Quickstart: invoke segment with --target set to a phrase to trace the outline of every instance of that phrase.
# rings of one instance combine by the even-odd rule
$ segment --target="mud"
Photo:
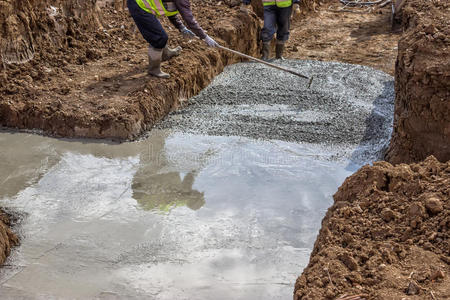
[[[25,60],[18,64],[3,56],[3,62],[0,66],[1,79],[0,92],[0,125],[22,129],[40,129],[46,134],[57,136],[128,139],[135,137],[147,129],[183,101],[196,94],[210,82],[226,65],[239,61],[238,57],[207,48],[202,41],[186,41],[164,21],[169,33],[171,46],[180,45],[184,48],[183,55],[163,64],[163,68],[172,74],[172,79],[165,81],[146,77],[146,44],[136,31],[127,11],[118,12],[108,6],[99,12],[93,7],[91,17],[97,16],[101,25],[77,26],[84,23],[83,15],[67,14],[63,4],[48,8],[45,1],[40,1],[34,10],[24,5],[25,24],[35,24],[29,29],[41,39],[32,37],[34,53],[32,61]],[[257,51],[257,34],[260,26],[256,15],[243,15],[238,8],[231,9],[225,4],[218,5],[215,1],[193,1],[193,10],[200,24],[220,42],[242,52],[255,55]],[[7,14],[0,19],[3,30],[9,30]],[[53,45],[53,36],[62,25],[62,36],[57,36]],[[14,41],[18,36],[13,33],[5,36]],[[21,57],[25,52],[16,47]],[[13,4],[8,3],[9,10],[14,9]],[[35,17],[31,19],[26,18],[27,14]]]
[[[416,0],[407,2],[403,12],[403,24],[405,32],[399,42],[399,49],[396,67],[396,85],[395,126],[391,144],[386,159],[392,163],[411,162],[420,161],[432,154],[439,160],[443,162],[450,160],[450,53],[450,22],[448,17],[450,6],[449,1],[430,1]]]
[[[450,254],[449,250],[450,206],[450,163],[439,163],[432,155],[423,162],[409,165],[405,164],[394,166],[386,162],[378,162],[371,166],[365,166],[347,179],[334,196],[334,204],[328,211],[322,223],[322,228],[315,244],[308,266],[297,280],[294,299],[333,299],[340,295],[366,295],[366,299],[446,299],[450,297]]]

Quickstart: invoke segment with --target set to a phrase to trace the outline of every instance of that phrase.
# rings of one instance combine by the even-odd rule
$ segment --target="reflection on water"
[[[152,135],[151,142],[145,152],[140,155],[141,162],[132,182],[133,197],[139,204],[142,209],[147,210],[152,210],[156,209],[166,213],[175,207],[186,206],[193,210],[197,210],[202,207],[205,203],[204,193],[198,191],[193,188],[196,172],[190,170],[183,178],[181,172],[171,171],[162,171],[170,165],[170,159],[165,150],[165,142],[168,137],[168,132],[163,131]]]
[[[22,238],[20,247],[16,248],[8,262],[9,267],[0,269],[0,293],[2,298],[79,298],[224,299],[288,299],[292,297],[292,288],[296,278],[306,264],[322,218],[337,188],[351,171],[345,169],[347,162],[329,159],[340,154],[342,149],[323,149],[316,145],[254,140],[240,137],[218,137],[154,131],[147,140],[135,143],[107,144],[88,141],[65,141],[31,135],[0,133],[1,150],[0,204],[26,215],[19,228]]]
[[[176,172],[164,173],[166,174],[149,175],[143,170],[139,170],[134,177],[132,186],[133,192],[133,196],[144,210],[158,209],[164,212],[167,212],[174,207],[186,206],[193,210],[197,210],[205,204],[204,194],[192,188],[195,178],[193,173],[188,173],[182,180],[180,173]]]

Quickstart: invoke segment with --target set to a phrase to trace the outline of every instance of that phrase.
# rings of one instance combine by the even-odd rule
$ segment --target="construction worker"
[[[283,59],[283,54],[285,46],[285,42],[289,39],[290,21],[293,7],[294,5],[294,11],[299,12],[299,0],[262,0],[264,11],[264,26],[261,32],[261,39],[263,43],[262,56],[262,60],[269,60],[270,54],[270,46],[274,35],[276,32],[276,59]],[[240,9],[244,12],[248,12],[251,0],[244,0]]]
[[[209,37],[199,25],[192,14],[190,0],[127,0],[127,4],[130,14],[144,38],[149,44],[149,48],[148,52],[149,60],[148,74],[161,78],[168,78],[171,76],[161,70],[161,62],[168,60],[173,57],[179,55],[181,51],[181,46],[171,50],[167,44],[168,36],[157,17],[162,16],[167,16],[173,25],[182,33],[184,37],[190,38],[197,36],[205,42],[209,47],[216,47],[218,44],[210,37]],[[179,13],[188,27],[187,29],[179,17]]]

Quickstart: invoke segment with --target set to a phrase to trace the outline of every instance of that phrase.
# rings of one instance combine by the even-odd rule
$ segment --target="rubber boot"
[[[170,75],[166,73],[161,71],[161,66],[163,49],[158,49],[151,47],[149,47],[149,59],[148,74],[159,78],[165,78],[165,79],[170,77]]]
[[[163,49],[162,52],[162,62],[167,61],[176,56],[179,56],[181,52],[182,48],[182,47],[179,46],[173,49],[169,48],[167,44]]]
[[[277,41],[276,46],[276,59],[282,59],[282,60],[284,59],[283,55],[285,46],[285,42],[283,41]]]
[[[262,55],[261,59],[265,61],[268,61],[270,56],[270,42],[263,42]]]

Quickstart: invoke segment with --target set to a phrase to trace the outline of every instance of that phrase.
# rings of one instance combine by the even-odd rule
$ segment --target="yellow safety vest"
[[[262,0],[263,2],[263,6],[266,6],[275,5],[278,7],[283,8],[290,7],[292,4],[293,3],[292,0]]]
[[[172,2],[160,0],[136,0],[136,2],[139,6],[140,8],[149,13],[151,13],[157,16],[166,16],[168,17],[173,16],[179,13],[179,12],[176,8],[174,3]]]

